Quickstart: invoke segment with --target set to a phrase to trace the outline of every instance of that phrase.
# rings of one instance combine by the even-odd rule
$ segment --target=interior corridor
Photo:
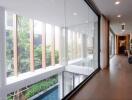
[[[132,100],[132,69],[132,65],[130,64],[128,64],[127,57],[128,56],[117,56],[117,55],[113,57],[110,62],[110,68],[108,69],[102,70],[98,73],[77,93],[73,96],[72,96],[71,100]]]

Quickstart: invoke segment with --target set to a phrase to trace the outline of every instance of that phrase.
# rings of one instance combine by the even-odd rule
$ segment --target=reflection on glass
[[[82,46],[81,41],[81,34],[79,33],[77,33],[77,58],[80,58],[81,56],[81,44]]]
[[[83,34],[81,34],[77,32],[78,33],[73,32],[70,30],[68,30],[68,60],[73,60],[77,59],[81,57],[81,45],[82,41],[81,40],[81,35]]]
[[[62,74],[64,74],[64,97],[66,95],[73,89],[78,85],[85,79],[86,79],[87,75],[83,75],[70,72],[66,72],[66,71]]]
[[[38,69],[42,67],[42,34],[43,30],[42,32],[43,25],[42,27],[42,22],[35,20],[34,23],[34,62],[35,66],[34,64],[36,70],[37,69]]]
[[[53,14],[57,14],[55,18],[55,16],[47,15],[50,13],[44,13],[48,16],[44,16],[45,19],[44,23],[48,23],[50,24],[45,24],[46,26],[46,30],[45,30],[41,22],[36,20],[34,22],[34,61],[35,69],[37,69],[41,68],[42,64],[42,35],[43,31],[46,31],[46,65],[47,67],[56,64],[60,63],[61,60],[61,64],[66,65],[66,71],[68,72],[64,72],[64,78],[63,76],[63,72],[59,73],[61,77],[60,80],[59,78],[51,80],[49,79],[45,80],[46,84],[40,83],[25,87],[25,88],[30,90],[21,95],[25,95],[27,92],[26,96],[32,97],[33,95],[40,94],[38,93],[44,90],[42,89],[50,89],[49,84],[54,85],[54,83],[58,83],[58,79],[59,80],[59,84],[61,88],[58,90],[60,90],[64,91],[64,95],[68,94],[71,90],[72,90],[79,84],[88,76],[98,67],[98,18],[97,16],[85,2],[84,0],[65,0],[65,8],[61,4],[64,4],[63,0],[59,0],[54,3],[56,4],[52,3],[54,6],[47,6],[52,9],[48,9],[51,14],[54,10],[53,8],[59,7],[58,6],[58,1],[61,2],[60,6],[63,8],[57,9],[58,12],[57,12]],[[18,59],[18,64],[19,70],[18,68],[19,73],[23,73],[29,71],[30,61],[30,46],[29,25],[29,19],[25,17],[18,16],[17,21],[18,19],[17,28],[17,40],[18,55],[17,53]],[[7,62],[7,67],[11,69],[8,74],[10,75],[12,74],[13,60],[13,56],[12,47],[9,51],[9,47],[13,45],[12,41],[12,30],[8,29],[7,28],[6,39],[7,43],[6,46],[7,50],[8,58],[6,58]],[[62,19],[64,11],[62,9],[64,9],[65,9],[65,20]],[[60,13],[61,17],[58,17],[59,13],[58,14],[59,10],[61,9],[63,13]],[[11,92],[11,96],[17,93],[17,91],[12,93]],[[6,24],[9,26],[12,26],[12,24]],[[45,46],[45,42],[43,42],[43,46]],[[59,95],[63,95],[62,91]],[[46,1],[50,4],[51,1]],[[43,69],[45,70],[48,71],[48,67],[47,69]],[[13,22],[9,21],[9,23]],[[75,6],[72,5],[77,5]],[[60,19],[58,20],[55,19]],[[9,44],[10,41],[10,46]],[[54,67],[49,67],[52,68]],[[64,85],[63,83],[64,80]]]
[[[113,32],[112,34],[110,30],[109,34],[110,32],[109,36],[110,34],[109,39],[109,57],[112,57],[113,56],[115,51],[114,52],[115,46],[114,48],[115,44],[115,38]]]
[[[98,17],[85,2],[86,1],[80,0],[66,0],[66,26],[68,37],[68,63],[67,70],[69,67],[69,71],[72,73],[86,76],[90,75],[93,72],[98,68]],[[74,80],[73,83],[69,81],[73,80],[72,79],[72,75],[71,75],[68,83],[66,82],[65,84],[69,85],[68,88],[64,88],[66,91],[65,95],[78,85],[72,84],[76,81]],[[78,75],[74,75],[74,79],[78,80],[77,76]],[[82,82],[84,79],[86,78],[82,78]],[[72,6],[75,5],[77,6]],[[69,75],[64,75],[67,76]],[[85,73],[86,72],[88,73]],[[70,88],[71,87],[73,88]]]
[[[19,72],[22,73],[29,71],[30,61],[30,41],[29,26],[29,19],[25,17],[19,16],[18,17],[18,60]]]
[[[76,59],[77,57],[77,39],[76,35],[77,35],[74,31],[73,33],[73,59]]]
[[[73,85],[73,80],[74,82],[73,78],[73,74],[69,72],[64,72],[64,95],[66,95],[74,88]]]
[[[73,57],[72,56],[73,52],[72,54],[73,48],[73,44],[72,41],[73,43],[72,39],[73,41],[72,35],[73,35],[69,29],[68,31],[68,60],[72,60]]]

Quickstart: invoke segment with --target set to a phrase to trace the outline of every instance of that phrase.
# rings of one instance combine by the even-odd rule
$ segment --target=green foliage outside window
[[[50,48],[51,50],[50,46],[47,46],[46,49],[46,66],[50,66],[51,64],[51,52]],[[59,54],[58,50],[55,50],[55,64],[58,64],[59,62]]]
[[[29,71],[30,61],[30,42],[29,25],[29,20],[28,18],[19,16],[18,19],[18,38],[17,36],[18,44],[18,63],[19,73],[23,73]],[[12,43],[13,39],[13,35],[12,31],[7,31],[6,36],[6,60],[7,70],[8,68],[7,76],[13,75],[13,41]],[[42,66],[42,49],[41,45],[37,45],[36,47],[35,45],[34,52],[34,57],[35,65],[35,69],[41,68]],[[46,66],[50,66],[51,64],[51,53],[50,46],[46,46]],[[59,54],[57,50],[55,50],[55,62],[56,64],[59,63]]]
[[[29,24],[29,19],[25,17],[19,16],[18,17],[17,29],[18,31],[17,37],[18,57],[18,67],[19,73],[23,73],[29,71],[30,61],[30,41]],[[37,83],[29,87],[29,89],[24,92],[24,96],[27,98],[29,98],[42,91],[49,88],[51,86],[57,83],[58,81],[57,76],[53,76],[55,77],[52,77],[43,81]],[[13,62],[13,32],[8,30],[7,29],[6,36],[6,58],[7,72],[7,76],[9,76],[13,75],[13,67],[14,69]],[[42,49],[41,45],[36,45],[34,49],[34,53],[35,67],[40,68],[42,64]],[[51,64],[51,53],[50,46],[46,46],[46,66],[52,65]],[[59,54],[58,50],[55,50],[55,62],[56,64],[59,63]],[[7,99],[9,100],[13,100],[13,97],[11,96],[7,96]]]
[[[38,47],[37,45],[34,49],[34,62],[35,60],[34,64],[35,62],[35,67],[36,69],[41,68],[42,64],[42,49],[40,45]]]
[[[34,54],[35,59],[34,57],[35,61],[35,66],[37,69],[41,67],[42,63],[41,65],[42,57],[42,51],[41,46],[38,46],[33,50],[35,51]],[[51,64],[51,55],[50,46],[47,46],[46,49],[46,66],[50,66]],[[55,64],[58,64],[59,62],[59,53],[56,49],[55,51]]]
[[[45,90],[54,85],[58,83],[58,78],[56,74],[55,76],[53,76],[47,79],[43,80],[28,87],[28,89],[23,92],[22,95],[25,99],[26,100],[32,97],[40,92]],[[15,100],[12,98],[15,98],[15,95],[14,97],[10,95],[8,95],[7,98],[7,100]]]
[[[58,64],[59,62],[59,53],[56,49],[55,51],[55,64]]]
[[[13,75],[13,67],[14,69],[13,62],[13,40],[12,31],[11,30],[7,30],[6,33],[6,60],[7,72],[7,76],[9,76]]]
[[[29,71],[30,61],[30,41],[29,26],[29,19],[25,17],[19,16],[18,17],[18,25],[17,23],[18,27],[18,38],[17,36],[18,40],[18,60],[19,72],[22,73]]]

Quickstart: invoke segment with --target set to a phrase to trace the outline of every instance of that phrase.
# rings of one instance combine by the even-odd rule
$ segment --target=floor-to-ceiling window
[[[111,58],[115,53],[115,36],[113,32],[111,31],[109,31],[109,57]]]
[[[82,34],[77,32],[77,33],[74,32],[70,30],[68,30],[68,59],[69,61],[74,60],[80,58],[81,58],[81,47],[82,43],[81,45],[82,41],[81,38],[82,40]]]
[[[43,29],[44,25],[43,27],[42,22],[35,20],[34,23],[34,63],[35,69],[38,69],[42,67],[42,39]]]
[[[77,86],[75,85],[78,84],[81,82],[88,76],[95,71],[98,67],[98,17],[91,8],[87,5],[85,1],[81,0],[66,0],[65,3],[66,1],[65,7],[66,5],[66,26],[68,41],[68,62],[68,66],[65,68],[70,72],[64,72],[64,95],[66,95]],[[77,6],[72,6],[75,5]],[[85,72],[86,70],[86,74]]]
[[[60,62],[60,33],[61,35],[60,27],[56,26],[55,27],[55,37],[54,35],[55,40],[54,38],[55,42],[54,40],[55,46],[55,53],[54,51],[55,55],[55,64],[59,64]]]
[[[17,19],[17,29],[16,27],[17,33],[17,51],[18,63],[17,63],[19,67],[18,69],[18,73],[22,73],[26,72],[30,70],[30,66],[29,68],[30,64],[30,40],[29,25],[29,19],[25,17],[21,16],[17,16],[16,21]],[[16,52],[15,49],[14,52]],[[14,44],[15,46],[15,43]]]
[[[61,60],[60,55],[61,55],[60,50],[60,44],[61,28],[62,27],[49,24],[43,22],[38,20],[34,20],[27,17],[20,16],[16,14],[13,14],[7,11],[6,12],[5,20],[6,26],[6,59],[7,75],[7,79],[10,84],[11,82],[12,84],[14,77],[16,81],[22,78],[19,77],[21,76],[25,77],[22,75],[26,74],[30,76],[29,72],[35,73],[36,69],[40,74],[44,69],[44,71],[48,69],[49,66],[51,70],[52,69],[51,67],[59,66],[60,60]],[[10,100],[15,100],[19,99],[24,98],[26,99],[31,98],[38,94],[40,92],[45,91],[49,88],[54,88],[54,86],[58,85],[58,75],[55,76],[57,77],[47,78],[40,82],[34,84],[30,86],[24,86],[24,87],[12,92],[8,94],[7,99]],[[56,91],[57,93],[58,91],[58,86]]]
[[[42,93],[44,89],[46,93],[47,91],[52,88],[56,85],[58,86],[57,91],[59,99],[66,95],[77,86],[99,67],[98,62],[98,48],[99,50],[98,43],[98,17],[92,9],[88,5],[85,1],[81,0],[59,0],[55,2],[49,1],[45,1],[44,7],[45,8],[43,12],[45,14],[42,19],[38,17],[34,18],[30,18],[29,16],[16,14],[14,13],[10,13],[10,11],[6,11],[5,21],[6,25],[6,58],[7,80],[8,85],[17,83],[21,83],[13,89],[9,88],[7,93],[8,95],[8,100],[15,100],[15,98],[31,98],[35,96],[40,92]],[[52,3],[52,7],[46,6]],[[23,84],[20,82],[24,82]]]

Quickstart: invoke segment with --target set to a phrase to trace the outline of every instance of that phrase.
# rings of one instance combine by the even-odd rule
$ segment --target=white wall
[[[5,100],[6,99],[5,96],[5,92],[3,88],[4,86],[5,88],[6,80],[6,73],[5,58],[5,9],[1,7],[0,8],[0,91],[1,97],[0,95],[0,100]]]

